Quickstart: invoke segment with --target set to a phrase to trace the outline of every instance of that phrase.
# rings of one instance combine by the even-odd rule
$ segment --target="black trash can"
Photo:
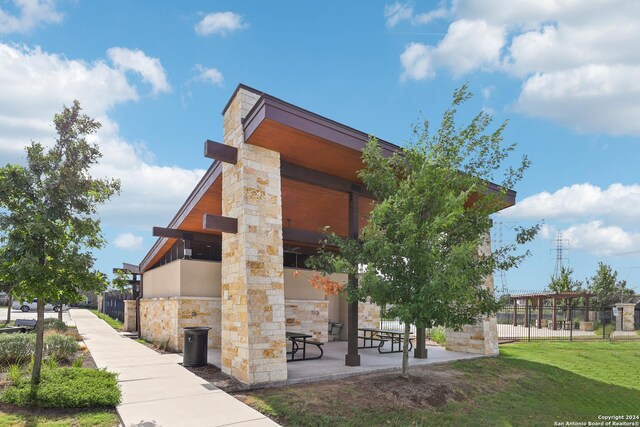
[[[209,327],[185,327],[184,332],[183,366],[188,367],[196,367],[205,366],[207,363],[207,351],[208,333],[211,328]]]

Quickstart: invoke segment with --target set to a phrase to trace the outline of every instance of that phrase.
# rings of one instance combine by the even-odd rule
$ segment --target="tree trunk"
[[[405,327],[403,341],[403,346],[402,369],[402,378],[409,378],[408,369],[408,362],[409,354],[408,348],[409,344],[410,326],[410,322],[405,322]]]
[[[11,293],[12,292],[8,292],[8,308],[6,322],[5,324],[8,324],[11,320],[11,313],[13,301],[13,297]]]
[[[36,386],[40,381],[41,368],[43,353],[43,346],[44,324],[44,313],[45,303],[42,298],[38,298],[37,309],[36,338],[36,345],[34,357],[34,361],[32,373],[31,384]]]
[[[61,301],[60,304],[58,312],[58,320],[62,322],[63,320],[63,305],[64,305]]]

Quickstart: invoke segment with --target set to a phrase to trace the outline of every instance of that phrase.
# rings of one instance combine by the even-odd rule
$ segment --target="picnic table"
[[[402,344],[404,335],[404,331],[394,330],[388,330],[376,328],[358,328],[359,336],[357,337],[363,341],[362,346],[357,347],[360,349],[373,348],[377,348],[379,353],[397,353],[402,352]],[[388,341],[391,345],[391,350],[384,350],[384,344]],[[413,346],[412,341],[413,337],[410,337],[408,350],[411,351]]]
[[[322,342],[312,340],[313,336],[308,334],[293,332],[286,332],[286,337],[292,344],[292,350],[286,353],[291,356],[287,361],[289,362],[320,359],[323,355]],[[307,357],[307,345],[314,345],[321,353],[317,356]],[[300,357],[300,352],[302,356]]]

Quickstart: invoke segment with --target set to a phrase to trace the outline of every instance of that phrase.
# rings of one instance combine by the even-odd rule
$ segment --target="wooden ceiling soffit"
[[[374,200],[373,195],[360,184],[338,177],[284,161],[281,161],[281,177],[305,183],[346,193],[353,192],[359,193],[363,196]]]
[[[220,162],[214,162],[206,172],[187,199],[178,212],[170,222],[167,228],[177,228],[183,222],[194,207],[200,200],[221,174],[222,168]],[[140,272],[146,271],[152,261],[157,255],[167,241],[168,237],[160,237],[154,244],[150,250],[146,255],[140,264]]]
[[[196,241],[212,243],[221,243],[221,236],[212,234],[203,233],[188,231],[171,228],[153,227],[153,235],[157,237],[161,237],[178,239]]]
[[[251,135],[260,125],[265,120],[271,120],[342,146],[361,152],[369,139],[369,135],[340,123],[283,101],[267,94],[263,94],[249,112],[243,121],[243,126],[245,134],[245,141],[250,142]],[[385,156],[391,156],[399,147],[386,141],[378,139],[379,144]]]
[[[227,217],[218,215],[208,214],[204,214],[202,227],[206,230],[237,234],[237,227],[238,222],[236,218]]]
[[[235,165],[237,162],[237,148],[209,140],[204,141],[204,156],[208,158],[214,159],[222,162],[231,164]]]

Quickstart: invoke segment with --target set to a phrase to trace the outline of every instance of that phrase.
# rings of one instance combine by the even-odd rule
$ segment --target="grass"
[[[535,342],[501,346],[501,357],[456,362],[452,364],[413,369],[413,376],[409,381],[399,379],[397,374],[383,374],[371,379],[364,377],[349,381],[345,380],[251,391],[244,401],[287,426],[367,426],[371,425],[418,426],[553,426],[555,422],[577,421],[581,422],[598,421],[598,415],[640,415],[640,342],[572,342]],[[421,396],[430,393],[432,399],[420,400]]]
[[[123,330],[124,328],[123,322],[120,321],[116,319],[114,319],[107,315],[99,312],[97,309],[90,309],[90,311],[96,315],[99,318],[103,320],[109,324],[113,329],[119,330]]]
[[[66,411],[55,410],[21,411],[17,408],[0,406],[0,427],[29,427],[33,426],[44,427],[61,427],[65,426],[74,427],[114,427],[119,425],[119,420],[114,410],[90,410],[86,411],[78,410],[64,410]]]

